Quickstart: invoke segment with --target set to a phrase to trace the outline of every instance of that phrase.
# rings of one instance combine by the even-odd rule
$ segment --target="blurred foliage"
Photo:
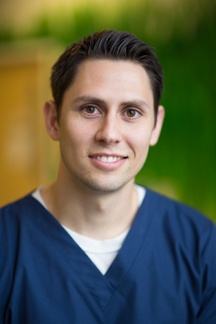
[[[178,199],[197,208],[216,221],[216,173],[215,169],[216,153],[216,110],[214,106],[215,96],[215,61],[216,53],[215,32],[216,2],[212,0],[203,0],[161,1],[137,1],[130,1],[115,12],[111,10],[106,10],[106,4],[96,7],[91,4],[76,9],[70,12],[65,12],[63,8],[51,14],[44,14],[31,29],[22,34],[18,38],[51,37],[66,45],[92,32],[103,29],[110,29],[127,30],[133,33],[157,49],[157,53],[164,70],[165,80],[165,90],[162,101],[166,109],[166,119],[161,138],[156,148],[151,148],[149,157],[144,168],[137,177],[137,182],[144,184]],[[0,41],[9,41],[14,39],[13,31],[0,30]]]

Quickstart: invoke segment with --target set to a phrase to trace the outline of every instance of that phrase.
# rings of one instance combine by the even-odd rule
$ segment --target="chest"
[[[137,241],[134,236],[129,235],[125,243],[106,274],[102,275],[89,258],[72,239],[66,236],[58,243],[48,240],[36,241],[30,239],[25,241],[18,251],[16,261],[16,271],[12,281],[10,297],[8,304],[8,316],[12,316],[14,323],[22,323],[24,319],[32,323],[149,323],[186,323],[193,318],[198,310],[199,300],[199,287],[194,279],[197,275],[195,266],[188,263],[187,256],[182,256],[183,251],[176,247],[169,251],[166,246],[166,241],[162,244],[158,245],[156,241],[146,235],[140,242],[137,234]]]

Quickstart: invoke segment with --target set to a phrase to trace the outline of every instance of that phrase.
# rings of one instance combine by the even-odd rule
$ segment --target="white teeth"
[[[99,159],[100,161],[110,163],[115,162],[121,159],[121,157],[111,156],[98,156],[96,157],[98,161]]]

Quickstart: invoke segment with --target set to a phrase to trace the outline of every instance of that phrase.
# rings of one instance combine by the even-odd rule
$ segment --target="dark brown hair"
[[[125,60],[138,63],[145,69],[149,77],[153,93],[155,114],[156,114],[163,89],[163,75],[161,67],[155,54],[151,47],[140,40],[131,33],[112,30],[103,30],[105,31],[94,33],[70,45],[59,58],[52,68],[51,85],[53,96],[56,104],[58,116],[60,114],[60,110],[63,99],[64,93],[74,80],[78,68],[82,62],[88,59],[100,59]]]

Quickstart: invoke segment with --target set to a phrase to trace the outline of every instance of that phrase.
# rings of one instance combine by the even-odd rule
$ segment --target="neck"
[[[133,181],[131,181],[121,188],[111,193],[99,194],[73,185],[61,177],[57,177],[56,181],[48,187],[44,188],[41,193],[47,207],[53,215],[61,224],[66,226],[80,234],[97,239],[107,239],[119,235],[130,227],[138,208],[138,199],[136,190],[135,190]]]

